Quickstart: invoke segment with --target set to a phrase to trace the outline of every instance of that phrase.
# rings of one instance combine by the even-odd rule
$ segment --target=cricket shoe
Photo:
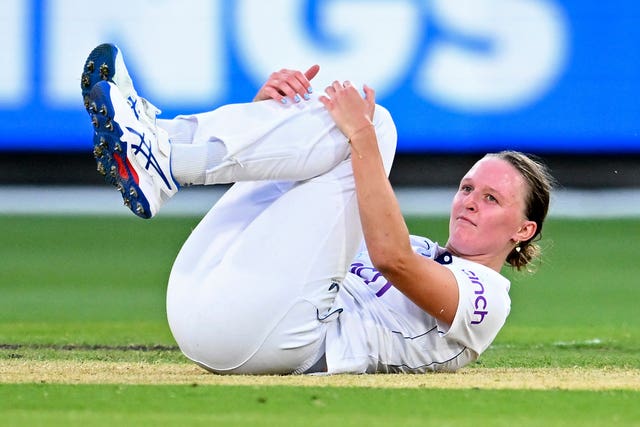
[[[90,114],[96,112],[91,110],[91,105],[89,101],[89,94],[94,85],[101,81],[106,81],[114,83],[123,96],[127,101],[138,120],[144,121],[149,126],[154,127],[156,118],[161,112],[160,110],[143,97],[139,96],[133,85],[132,80],[125,65],[123,56],[119,48],[112,44],[101,44],[92,50],[87,59],[84,66],[81,78],[81,86],[83,99],[85,107]]]
[[[97,82],[88,94],[92,121],[94,128],[94,155],[96,159],[98,172],[105,177],[106,182],[116,187],[122,195],[125,204],[133,213],[142,218],[150,218],[157,214],[163,204],[178,191],[179,186],[172,176],[170,163],[171,147],[166,131],[160,128],[152,128],[144,121],[138,120],[127,101],[114,83],[106,81]]]

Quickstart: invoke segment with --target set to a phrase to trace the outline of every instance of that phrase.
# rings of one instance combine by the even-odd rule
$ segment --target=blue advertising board
[[[247,0],[186,0],[182,1],[114,0],[89,6],[82,0],[4,0],[0,6],[0,151],[90,151],[92,130],[80,97],[80,76],[86,56],[95,45],[107,41],[120,45],[139,92],[163,110],[162,118],[210,110],[223,104],[249,101],[271,72],[283,68],[303,69],[318,62],[322,70],[313,85],[318,92],[335,79],[366,83],[377,90],[377,101],[389,109],[397,122],[400,152],[437,153],[481,152],[509,148],[538,153],[640,153],[640,3],[630,0],[611,2],[589,2],[582,0]]]

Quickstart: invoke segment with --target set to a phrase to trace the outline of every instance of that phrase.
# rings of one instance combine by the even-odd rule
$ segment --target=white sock
[[[219,140],[213,140],[205,143],[197,144],[172,144],[171,161],[172,174],[174,178],[181,186],[200,185],[205,185],[206,171],[216,166],[222,162],[227,153],[225,145]]]

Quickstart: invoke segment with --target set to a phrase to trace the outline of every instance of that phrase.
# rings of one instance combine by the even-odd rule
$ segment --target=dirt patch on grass
[[[453,374],[447,373],[412,375],[393,374],[389,375],[342,375],[324,376],[320,375],[290,376],[222,376],[209,373],[194,365],[187,364],[54,361],[0,360],[0,383],[47,383],[70,384],[167,384],[268,386],[275,385],[331,387],[431,388],[467,389],[471,388],[490,389],[539,389],[602,390],[621,389],[640,390],[640,369],[598,368],[537,368],[533,369],[517,368],[469,368]]]

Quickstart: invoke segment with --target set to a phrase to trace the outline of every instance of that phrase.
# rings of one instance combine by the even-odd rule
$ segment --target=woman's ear
[[[528,221],[530,220],[524,222],[514,237],[513,241],[518,241],[525,242],[531,239],[535,234],[537,230],[537,225],[535,221]]]

